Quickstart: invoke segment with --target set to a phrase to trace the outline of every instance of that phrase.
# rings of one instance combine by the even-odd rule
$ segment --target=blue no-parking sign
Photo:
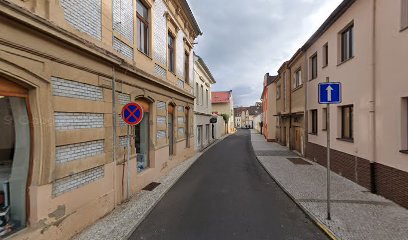
[[[341,83],[337,82],[330,82],[328,83],[319,83],[318,89],[319,93],[319,103],[322,104],[338,104],[342,102],[341,89]]]

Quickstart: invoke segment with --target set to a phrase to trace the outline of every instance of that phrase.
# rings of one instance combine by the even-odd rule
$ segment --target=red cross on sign
[[[122,108],[122,116],[121,116],[124,122],[129,125],[136,125],[140,123],[142,121],[143,117],[143,111],[142,107],[138,104],[133,102],[131,102],[127,104]]]

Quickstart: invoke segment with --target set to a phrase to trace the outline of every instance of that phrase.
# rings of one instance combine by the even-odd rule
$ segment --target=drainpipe
[[[116,138],[117,134],[116,133],[117,129],[116,122],[117,118],[116,107],[116,99],[115,95],[116,91],[116,82],[115,67],[112,67],[112,117],[113,125],[112,123],[113,141],[113,160],[114,164],[113,169],[114,167],[113,176],[113,180],[114,188],[113,186],[114,192],[114,205],[115,207],[117,203],[116,190],[117,183],[116,180],[116,168],[117,164],[116,147],[117,143]]]
[[[307,49],[302,49],[302,50],[304,57],[304,61],[303,63],[305,67],[304,68],[305,70],[303,74],[302,72],[302,80],[304,88],[304,113],[303,117],[304,141],[302,142],[303,148],[303,154],[306,158],[307,154],[306,155],[307,151],[308,133],[308,115],[307,106],[308,86],[308,77],[307,79],[308,74],[307,55]],[[305,76],[306,76],[306,80],[303,81],[304,77]]]
[[[375,110],[376,88],[376,44],[376,0],[373,0],[372,11],[372,57],[372,74],[372,78],[370,101],[370,107],[369,105],[370,113],[370,126],[372,134],[371,148],[372,152],[372,159],[370,162],[371,190],[372,194],[377,192],[376,181],[376,175],[375,166],[377,157],[376,154],[376,123]]]
[[[285,82],[286,88],[286,92],[288,88],[289,90],[289,105],[287,105],[289,108],[289,150],[293,150],[294,149],[292,143],[293,143],[293,139],[292,139],[294,134],[292,134],[293,129],[292,128],[292,103],[291,86],[292,88],[291,82],[292,78],[291,77],[291,67],[288,67],[289,71],[288,78],[289,76],[289,87],[288,84],[288,80],[287,82],[285,78],[286,84]]]

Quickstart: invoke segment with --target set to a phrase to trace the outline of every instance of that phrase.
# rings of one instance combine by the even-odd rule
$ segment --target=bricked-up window
[[[149,27],[148,12],[148,8],[139,0],[137,0],[137,22],[138,46],[138,50],[147,55],[149,55]]]
[[[295,72],[293,82],[293,87],[294,89],[302,85],[302,79],[301,70],[300,68]]]
[[[189,64],[189,53],[187,52],[185,52],[184,65],[185,82],[186,83],[188,84],[189,82],[189,67],[190,69]]]
[[[310,70],[311,74],[310,79],[312,80],[316,78],[317,78],[317,54],[315,54],[310,58],[309,63],[310,61]]]
[[[170,31],[169,33],[168,31],[168,70],[171,72],[175,73],[175,38]]]
[[[317,131],[318,127],[317,109],[315,109],[310,111],[311,117],[311,129],[310,133],[312,134],[316,134],[317,136],[318,130]]]
[[[353,138],[353,105],[349,105],[347,106],[342,106],[341,109],[341,138],[344,139],[348,139],[352,140]]]
[[[408,0],[401,0],[401,30],[403,30],[408,29]]]
[[[353,30],[354,26],[352,25],[348,27],[342,32],[341,33],[341,62],[343,62],[353,57],[354,55],[354,45],[353,37],[354,39],[353,33],[354,35]]]
[[[323,47],[323,66],[321,67],[325,67],[328,66],[328,43],[326,43]]]

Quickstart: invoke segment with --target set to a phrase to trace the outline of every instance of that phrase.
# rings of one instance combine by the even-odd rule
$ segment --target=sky
[[[234,106],[249,106],[260,100],[263,86],[263,78],[265,74],[275,75],[282,63],[290,58],[309,38],[319,27],[335,8],[340,4],[342,0],[188,0],[189,4],[200,27],[203,35],[197,38],[194,51],[203,59],[213,75],[217,83],[212,87],[212,91],[222,91],[233,90]]]

